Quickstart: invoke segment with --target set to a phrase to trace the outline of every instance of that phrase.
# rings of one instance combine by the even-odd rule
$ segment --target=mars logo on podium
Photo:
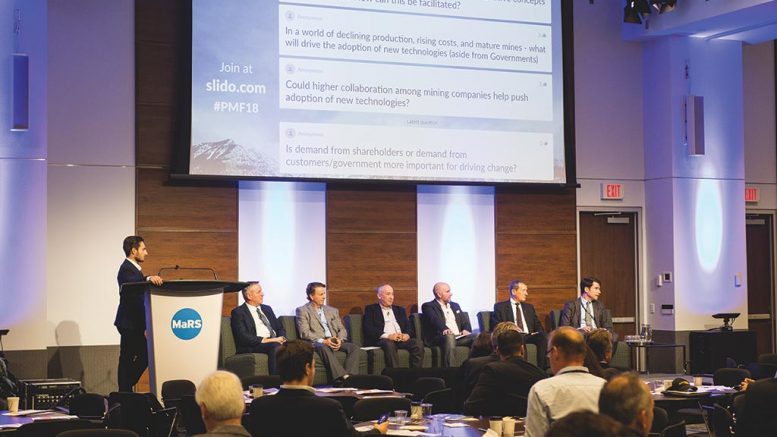
[[[175,313],[171,321],[171,328],[175,336],[183,340],[190,340],[196,337],[201,331],[203,322],[201,317],[196,310],[189,308],[183,308]]]

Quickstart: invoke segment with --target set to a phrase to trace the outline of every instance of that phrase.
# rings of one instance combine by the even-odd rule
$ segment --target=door
[[[633,212],[580,212],[580,277],[595,276],[601,280],[602,293],[599,300],[612,312],[614,330],[621,339],[636,332],[636,317],[638,282],[637,273],[637,214]]]
[[[746,242],[748,298],[749,329],[756,332],[758,354],[774,353],[774,279],[773,238],[773,216],[766,214],[747,214],[746,219]]]

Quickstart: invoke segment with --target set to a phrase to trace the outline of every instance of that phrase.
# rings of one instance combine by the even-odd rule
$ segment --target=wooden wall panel
[[[576,200],[574,189],[554,191],[539,189],[524,189],[520,192],[498,188],[496,198],[496,256],[497,284],[496,301],[508,299],[507,284],[514,278],[525,280],[529,288],[528,301],[534,305],[541,320],[545,321],[549,310],[562,308],[563,303],[576,297],[577,279]]]
[[[136,104],[137,109],[136,114],[136,143],[143,146],[136,149],[136,164],[146,166],[167,166],[172,160],[172,150],[171,145],[175,144],[176,120],[176,108],[166,105]]]
[[[374,288],[381,283],[390,283],[395,289],[396,303],[407,308],[415,304],[417,279],[416,191],[414,186],[388,185],[367,185],[329,184],[327,191],[327,258],[328,302],[343,314],[362,312],[365,305],[376,301]]]

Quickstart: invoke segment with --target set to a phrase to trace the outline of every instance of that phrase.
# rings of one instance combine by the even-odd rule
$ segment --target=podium
[[[223,298],[223,293],[240,291],[249,284],[241,282],[192,280],[165,281],[160,287],[148,282],[136,282],[123,284],[120,293],[132,293],[145,294],[146,328],[151,392],[160,397],[162,384],[166,381],[176,379],[187,379],[198,385],[204,377],[217,369]]]

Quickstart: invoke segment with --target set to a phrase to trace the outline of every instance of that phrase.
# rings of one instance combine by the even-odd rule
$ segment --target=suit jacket
[[[580,299],[579,298],[568,302],[564,306],[560,318],[559,326],[570,326],[574,328],[579,328],[581,321],[581,308]],[[593,318],[597,328],[605,328],[609,330],[613,330],[612,320],[610,312],[606,310],[604,306],[600,301],[597,300],[592,302],[593,314]]]
[[[442,332],[447,329],[445,322],[445,317],[442,309],[436,299],[422,304],[422,320],[424,339],[425,344],[434,344],[439,338],[443,336]],[[450,302],[449,304],[455,316],[458,328],[460,332],[464,330],[471,332],[472,330],[469,319],[463,314],[459,305],[454,302]]]
[[[521,404],[513,395],[518,395],[527,398],[530,388],[538,381],[543,379],[548,375],[538,367],[528,362],[522,357],[515,356],[504,360],[487,364],[481,373],[476,385],[464,406],[464,414],[478,416],[499,416],[516,415],[525,416],[526,403]]]
[[[777,426],[777,415],[774,414],[777,401],[777,378],[765,378],[756,381],[749,384],[747,389],[743,396],[742,406],[737,417],[737,425],[736,436],[750,437],[774,435],[774,431]]]
[[[341,403],[333,399],[318,396],[306,390],[300,389],[287,389],[281,388],[275,396],[264,396],[253,400],[249,408],[249,430],[254,436],[263,437],[296,437],[321,436],[334,437],[379,434],[375,429],[362,434],[356,431],[346,417]]]
[[[314,305],[311,301],[296,309],[296,323],[300,339],[316,342],[315,341],[326,338],[324,329]],[[324,315],[328,323],[332,336],[339,338],[341,340],[347,340],[347,332],[339,317],[338,309],[325,305],[323,307]]]
[[[366,306],[363,318],[363,324],[364,342],[365,346],[375,346],[379,343],[380,337],[384,331],[385,323],[380,304],[376,303]],[[410,323],[404,308],[396,305],[392,305],[392,310],[395,318],[400,328],[402,333],[408,334],[412,339],[414,336],[413,327]]]
[[[231,313],[231,327],[235,340],[237,353],[247,353],[252,352],[254,347],[262,344],[263,337],[256,336],[256,325],[247,304],[243,304],[233,309]],[[284,329],[277,319],[271,307],[261,304],[261,309],[269,321],[272,328],[276,332],[276,336],[285,336],[286,334]]]
[[[125,259],[120,266],[117,276],[117,280],[120,292],[120,302],[117,311],[114,325],[121,329],[133,329],[146,330],[145,317],[145,296],[141,293],[121,293],[121,286],[126,283],[133,282],[141,282],[147,280],[141,271],[132,264],[129,260]]]
[[[491,318],[491,329],[493,330],[497,323],[502,322],[508,322],[517,323],[513,313],[513,304],[511,300],[500,302],[494,304],[493,311]],[[526,325],[530,333],[539,332],[544,332],[544,330],[532,304],[524,302],[521,303]]]
[[[486,356],[470,358],[463,362],[459,369],[456,380],[455,387],[458,406],[463,408],[464,403],[471,393],[476,385],[480,375],[485,366],[491,363],[499,361],[499,356],[494,353]]]

